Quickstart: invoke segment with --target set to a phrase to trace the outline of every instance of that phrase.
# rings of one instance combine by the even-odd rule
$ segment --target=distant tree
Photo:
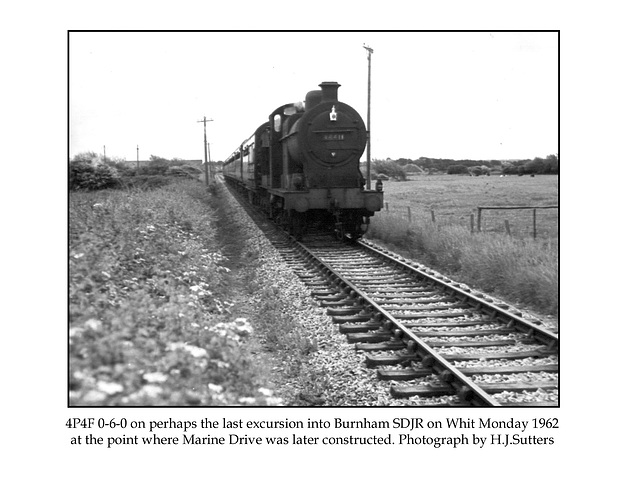
[[[376,161],[372,163],[372,167],[373,171],[377,174],[383,173],[392,178],[403,181],[406,180],[406,173],[403,167],[396,162],[390,161]]]
[[[546,157],[545,161],[546,169],[545,173],[559,173],[559,160],[557,154],[551,154]]]
[[[173,163],[165,158],[154,155],[150,155],[149,159],[150,161],[148,165],[141,167],[140,172],[141,175],[164,175],[168,169]]]
[[[503,162],[502,167],[502,174],[510,174],[514,175],[517,174],[521,175],[524,171],[524,164],[531,161],[529,160],[514,160],[508,161]]]
[[[490,168],[485,165],[479,165],[481,166],[476,166],[470,167],[467,169],[469,173],[470,174],[474,176],[487,175],[489,175],[491,171]]]
[[[536,174],[543,173],[545,168],[545,161],[541,158],[537,157],[532,160],[524,164],[523,173],[528,174]]]
[[[465,165],[461,165],[453,164],[454,165],[449,165],[447,169],[447,174],[468,174],[468,170],[466,166]]]
[[[97,165],[102,162],[102,157],[95,152],[91,151],[86,151],[75,155],[72,160],[72,162],[81,163],[85,163],[91,165]]]

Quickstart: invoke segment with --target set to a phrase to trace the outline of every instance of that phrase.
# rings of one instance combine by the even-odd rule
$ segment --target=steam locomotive
[[[366,146],[367,134],[365,123],[354,108],[338,100],[338,89],[341,85],[336,82],[324,82],[319,85],[321,90],[309,91],[303,103],[284,104],[271,113],[268,122],[263,124],[232,153],[223,164],[223,175],[228,182],[246,193],[251,203],[259,206],[297,238],[301,238],[305,231],[313,224],[331,228],[339,239],[358,239],[368,230],[370,216],[383,207],[382,181],[378,180],[374,190],[365,190],[365,180],[360,170],[360,158]]]

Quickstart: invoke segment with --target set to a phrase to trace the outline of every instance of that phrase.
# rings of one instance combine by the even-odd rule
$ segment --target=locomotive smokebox
[[[306,188],[334,187],[360,187],[362,176],[359,170],[359,159],[366,146],[366,128],[360,115],[350,106],[338,100],[337,92],[340,84],[336,82],[324,82],[318,85],[322,89],[307,93],[305,101],[305,111],[292,125],[284,134],[282,143],[287,151],[289,163],[302,169],[305,175]]]
[[[337,93],[338,89],[341,85],[336,82],[324,82],[319,85],[322,91],[322,102],[329,102],[338,101]]]

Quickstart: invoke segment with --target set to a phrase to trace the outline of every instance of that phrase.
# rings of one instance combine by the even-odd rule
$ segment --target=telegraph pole
[[[208,160],[207,147],[208,147],[206,131],[206,122],[209,121],[213,121],[213,119],[208,119],[204,116],[202,121],[197,121],[199,122],[203,122],[204,124],[204,152],[205,178],[205,182],[208,187],[209,184],[209,179]]]
[[[136,173],[139,173],[139,147],[138,144],[136,148],[137,152],[137,169]]]
[[[103,163],[106,164],[106,145],[103,145]]]
[[[366,189],[369,190],[371,189],[370,171],[371,159],[371,123],[370,119],[371,101],[371,56],[373,52],[373,49],[366,45],[362,45],[368,53],[367,55],[368,61],[368,97],[367,120],[367,159],[366,182]]]

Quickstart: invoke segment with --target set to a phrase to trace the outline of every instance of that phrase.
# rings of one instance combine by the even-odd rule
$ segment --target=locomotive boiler
[[[297,237],[301,237],[307,228],[314,224],[331,227],[339,239],[357,239],[367,231],[370,216],[383,207],[382,183],[378,181],[375,190],[365,190],[365,180],[360,170],[360,158],[366,147],[367,133],[364,121],[354,108],[338,100],[338,82],[322,82],[319,90],[309,91],[304,102],[282,105],[271,113],[268,120],[243,142],[224,163],[223,172],[226,179],[246,192],[251,202],[262,207],[273,218]]]

